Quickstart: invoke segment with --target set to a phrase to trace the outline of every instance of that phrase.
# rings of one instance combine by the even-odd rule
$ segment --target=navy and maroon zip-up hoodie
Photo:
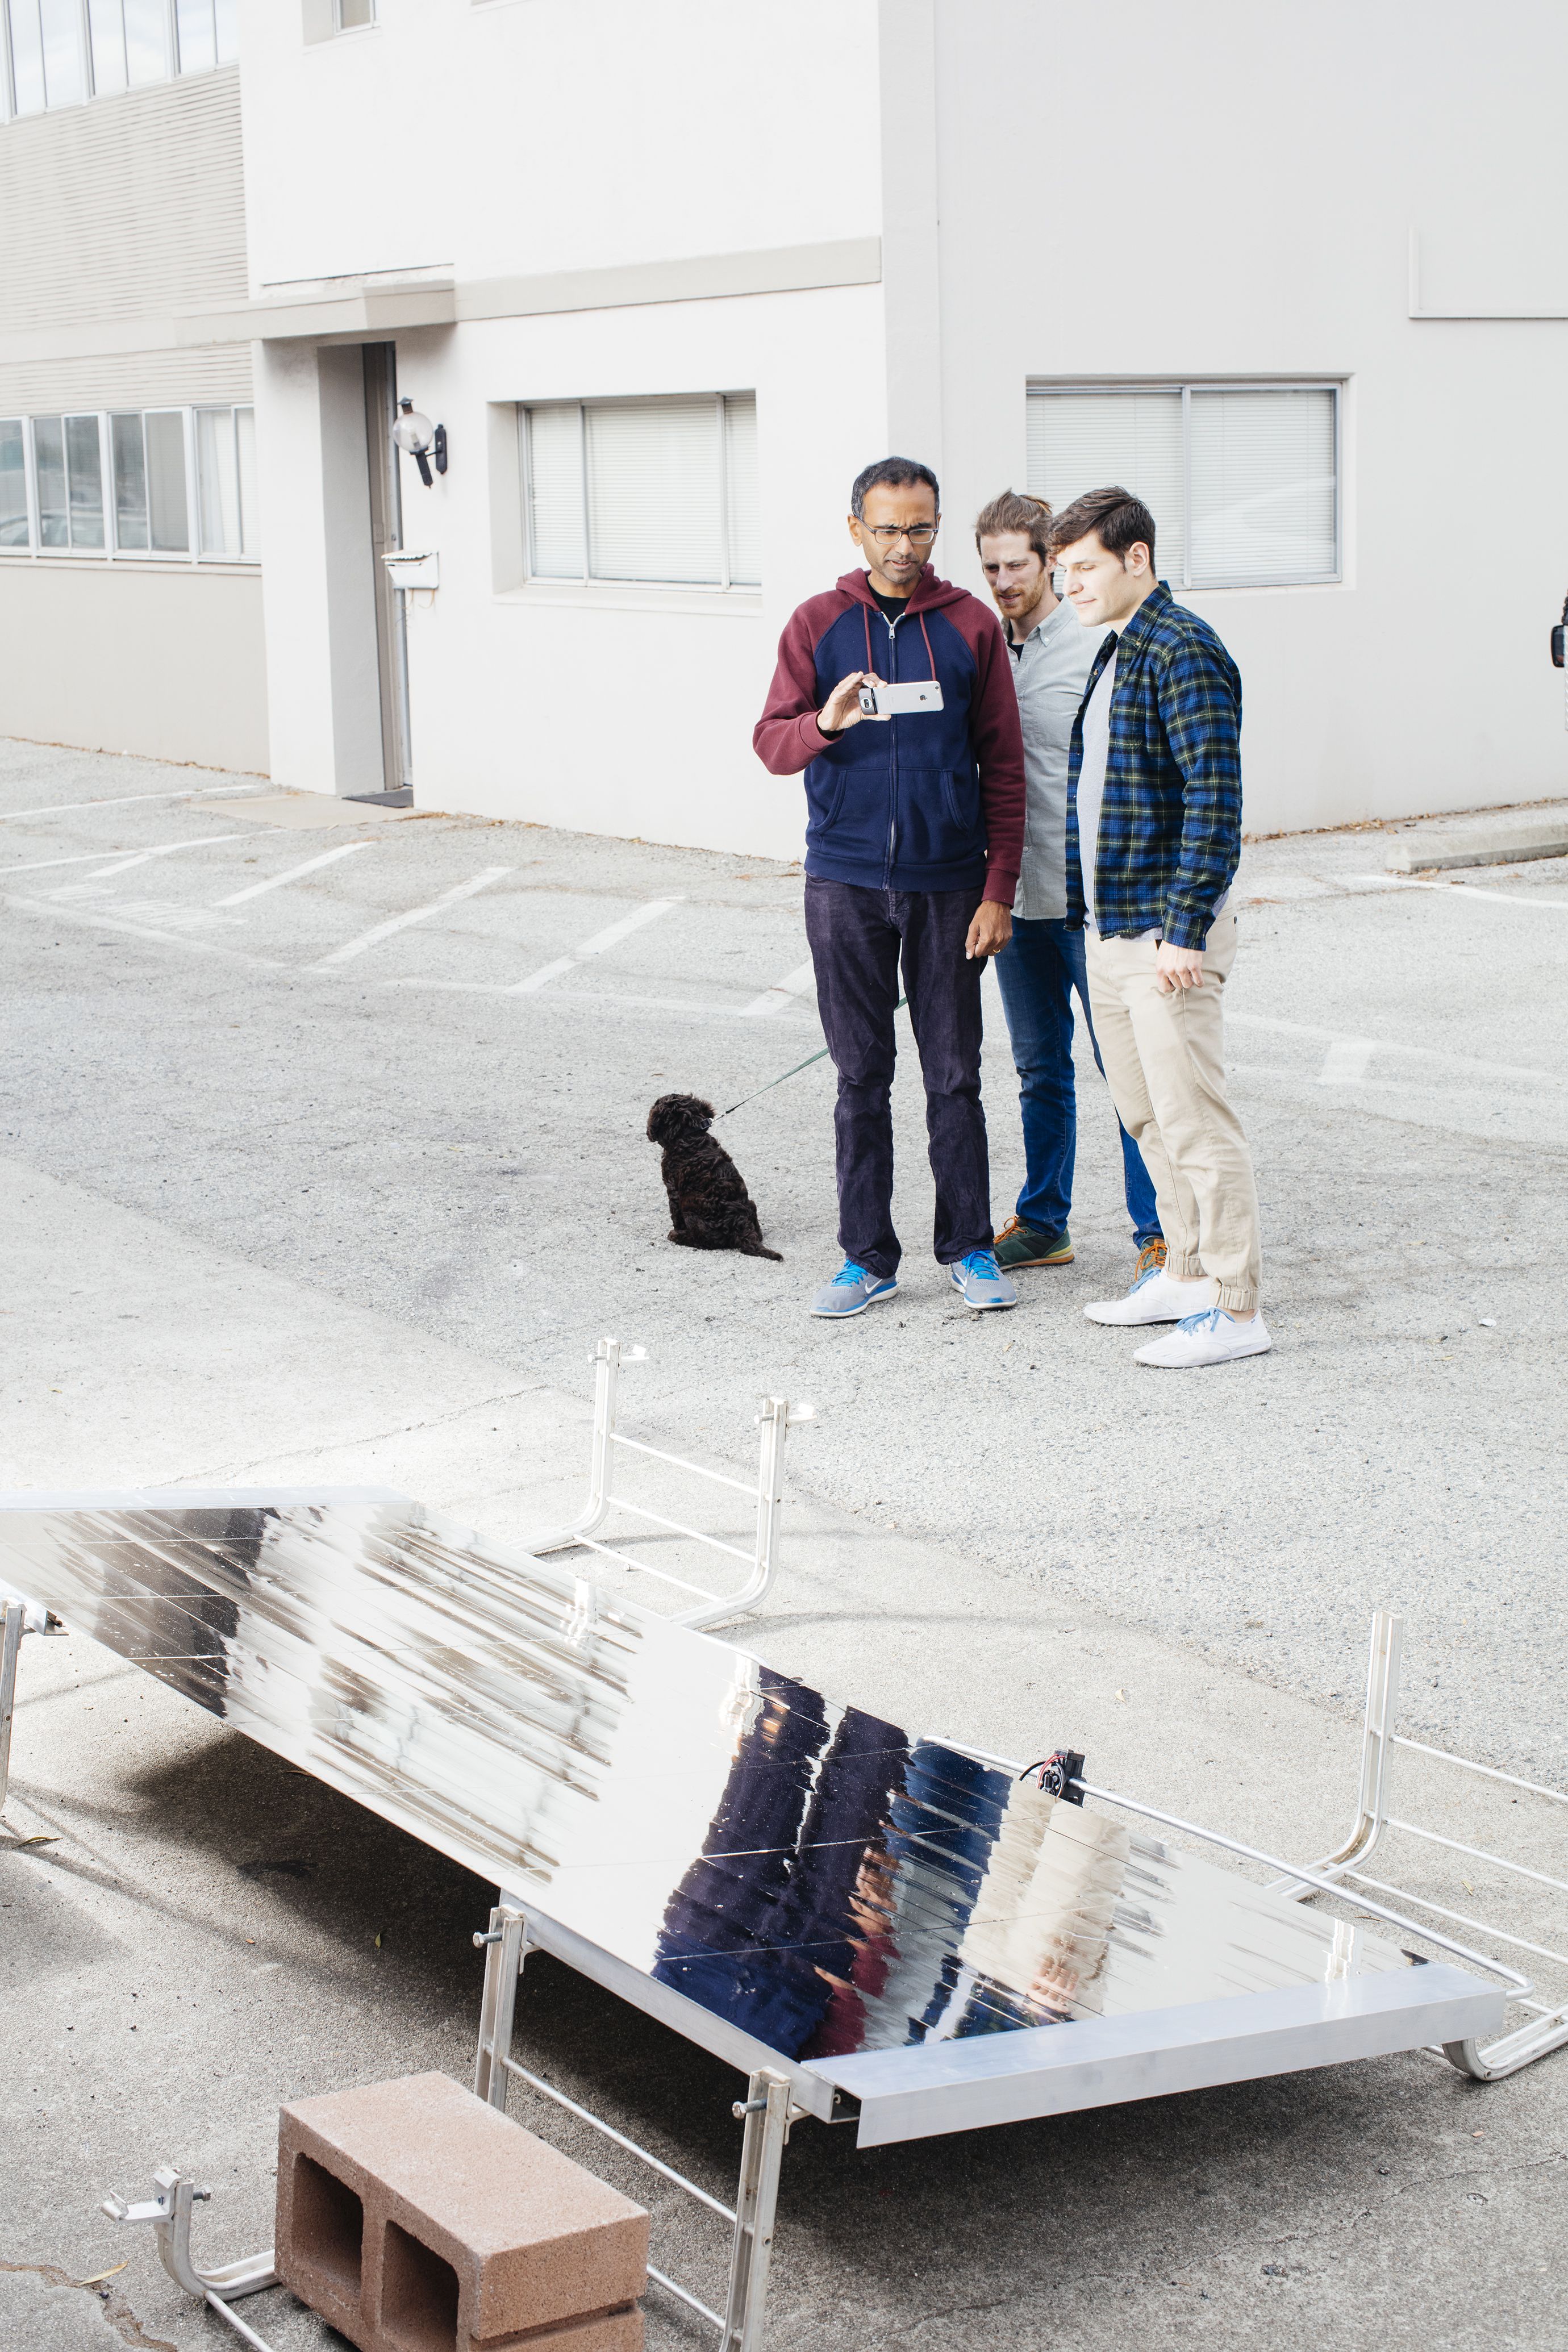
[[[1024,756],[1016,695],[1000,624],[976,596],[937,577],[928,563],[897,622],[886,620],[859,569],[795,609],[782,635],[773,685],[753,735],[753,749],[772,774],[805,772],[808,811],[805,871],[822,878],[909,893],[984,887],[984,897],[1011,907],[1020,869],[1026,803]],[[867,669],[890,683],[935,677],[942,686],[942,710],[861,722],[831,737],[818,728],[816,715],[841,677]]]

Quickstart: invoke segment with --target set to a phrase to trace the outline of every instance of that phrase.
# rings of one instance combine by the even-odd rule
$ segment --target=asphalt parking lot
[[[673,1250],[645,1113],[664,1090],[733,1104],[818,1048],[795,867],[468,819],[319,811],[251,780],[0,743],[6,1032],[0,1143],[11,1192],[0,1482],[15,1486],[425,1469],[427,1494],[515,1535],[565,1501],[577,1475],[592,1342],[610,1330],[647,1347],[626,1398],[654,1442],[742,1465],[759,1391],[810,1397],[819,1421],[791,1450],[796,1550],[746,1646],[867,1701],[1013,1751],[1092,1741],[1158,1803],[1208,1794],[1240,1831],[1303,1850],[1349,1810],[1369,1612],[1405,1613],[1407,1732],[1564,1788],[1561,1230],[1568,1141],[1568,860],[1395,880],[1375,829],[1249,845],[1241,877],[1242,948],[1227,1005],[1234,1088],[1258,1155],[1272,1356],[1199,1374],[1155,1374],[1079,1310],[1131,1278],[1110,1105],[1083,1057],[1075,1265],[1026,1276],[1016,1314],[970,1316],[932,1265],[919,1074],[907,1052],[896,1097],[905,1283],[896,1305],[840,1328],[807,1318],[809,1294],[835,1265],[829,1068],[819,1061],[722,1125],[783,1265]],[[96,2200],[181,2150],[234,2186],[226,2232],[265,2230],[266,2138],[279,2095],[432,2064],[467,2073],[477,1987],[466,1939],[483,1890],[73,1639],[26,1652],[0,1948],[12,1945],[10,2233],[0,2248],[0,2297],[28,2344],[217,2342],[139,2251],[105,2301],[67,2284],[121,2260]],[[1419,2056],[857,2159],[834,2136],[805,2134],[782,2230],[775,2339],[781,2347],[1266,2342],[1562,2346],[1542,2263],[1561,2258],[1561,2058],[1482,2095]],[[730,2077],[548,1965],[523,2032],[565,2081],[723,2181]],[[1005,1026],[989,981],[986,1075],[998,1223],[1022,1175]],[[304,2315],[257,2309],[279,2347],[321,2340]],[[1545,1894],[1505,1916],[1531,1937],[1554,1924]],[[701,2340],[650,2304],[650,2345]],[[1537,1867],[1568,1872],[1531,1812]]]

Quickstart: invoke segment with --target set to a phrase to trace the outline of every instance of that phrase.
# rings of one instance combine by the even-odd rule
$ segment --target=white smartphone
[[[894,716],[939,711],[943,706],[941,683],[933,678],[873,687],[863,685],[858,691],[859,707],[865,716],[876,719],[889,719]]]

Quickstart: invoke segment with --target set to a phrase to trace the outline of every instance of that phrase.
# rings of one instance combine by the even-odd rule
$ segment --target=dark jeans
[[[848,1257],[884,1279],[896,1272],[902,1251],[891,1221],[894,1144],[889,1097],[896,1055],[894,1020],[900,966],[926,1092],[929,1156],[936,1191],[933,1249],[939,1263],[949,1264],[993,1244],[986,1133],[980,1097],[982,961],[965,960],[964,943],[982,890],[907,894],[806,877],[805,897],[805,925],[815,969],[819,1013],[839,1084],[835,1115],[840,1244]]]
[[[1015,920],[1012,940],[996,960],[996,971],[1019,1080],[1026,1170],[1016,1213],[1025,1223],[1043,1233],[1058,1234],[1067,1229],[1073,1189],[1077,1120],[1074,1069],[1072,994],[1077,992],[1097,1065],[1105,1074],[1089,1006],[1083,932],[1055,919]],[[1154,1190],[1136,1143],[1123,1128],[1120,1129],[1127,1205],[1139,1245],[1162,1238]]]

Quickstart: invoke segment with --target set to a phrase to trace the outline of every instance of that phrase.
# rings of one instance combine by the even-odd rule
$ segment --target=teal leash
[[[825,1057],[830,1050],[826,1046],[718,1115],[719,1118],[725,1118]],[[908,997],[900,996],[894,1009],[894,1014],[906,1004]]]

